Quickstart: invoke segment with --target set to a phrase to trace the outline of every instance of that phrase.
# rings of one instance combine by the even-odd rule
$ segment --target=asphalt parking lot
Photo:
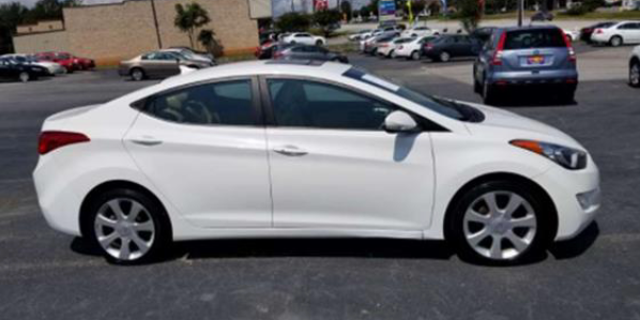
[[[555,245],[546,256],[528,265],[504,268],[476,266],[461,261],[444,243],[390,240],[236,240],[191,242],[177,245],[170,260],[152,265],[121,267],[108,264],[81,240],[55,232],[47,226],[39,211],[31,178],[37,159],[37,138],[42,120],[53,113],[76,106],[99,103],[154,83],[123,81],[112,71],[87,72],[31,83],[0,83],[0,319],[7,319],[452,319],[640,319],[640,199],[636,189],[640,184],[640,91],[626,86],[628,54],[632,48],[594,48],[577,46],[581,81],[574,105],[557,105],[543,93],[533,92],[504,108],[553,125],[575,137],[592,153],[602,175],[603,205],[598,220],[574,240]],[[467,101],[480,102],[471,85],[471,60],[463,60],[445,64],[388,60],[352,54],[351,62],[428,93]]]

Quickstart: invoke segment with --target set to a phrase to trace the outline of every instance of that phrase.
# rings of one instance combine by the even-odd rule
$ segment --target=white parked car
[[[427,36],[425,37],[418,37],[414,38],[409,42],[403,43],[398,46],[395,50],[395,56],[398,57],[410,59],[415,60],[419,60],[421,56],[421,49],[423,45],[427,42],[436,38],[437,37],[431,36]]]
[[[315,45],[322,45],[326,44],[326,39],[323,37],[311,35],[310,33],[292,33],[282,39],[284,43],[298,44]]]
[[[568,37],[571,42],[579,41],[580,37],[580,31],[567,29],[563,29],[563,31],[567,37]]]
[[[608,44],[615,47],[625,44],[635,44],[640,43],[640,21],[621,21],[623,22],[618,22],[608,27],[604,27],[595,29],[590,37],[593,43]]]
[[[68,71],[64,67],[57,63],[48,61],[39,61],[33,56],[25,54],[5,54],[0,57],[5,58],[9,58],[18,62],[19,63],[28,64],[38,66],[45,68],[50,75],[55,75],[64,74]]]
[[[40,208],[51,227],[68,234],[87,238],[110,260],[121,264],[148,261],[166,251],[169,242],[198,239],[265,237],[376,237],[414,239],[446,239],[458,248],[459,255],[487,262],[518,263],[543,249],[552,241],[573,238],[592,221],[600,205],[598,168],[584,147],[574,139],[552,127],[501,109],[424,95],[345,64],[316,62],[285,63],[256,61],[221,66],[174,77],[103,104],[71,109],[45,119],[39,141],[39,161],[33,174]]]
[[[414,40],[414,38],[395,38],[388,41],[379,42],[376,54],[388,58],[396,58],[396,51],[398,47],[406,43],[408,43]]]
[[[440,31],[436,29],[431,29],[425,26],[416,26],[414,27],[406,30],[401,33],[402,38],[403,37],[417,37],[432,36],[439,35]]]
[[[361,30],[355,33],[348,36],[348,39],[351,41],[358,41],[362,39],[363,37],[364,36],[369,35],[373,32],[372,31],[371,29],[364,29],[366,30]]]
[[[633,51],[630,59],[629,66],[629,84],[632,86],[637,88],[640,87],[640,46],[636,46]]]

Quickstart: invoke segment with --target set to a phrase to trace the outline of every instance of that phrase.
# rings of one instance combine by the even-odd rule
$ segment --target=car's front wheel
[[[629,71],[629,82],[630,86],[637,88],[640,87],[640,61],[635,61],[631,63]]]
[[[451,56],[448,52],[444,51],[440,53],[439,57],[439,61],[443,62],[447,62],[450,61],[451,57]]]
[[[83,233],[96,247],[100,249],[103,255],[108,261],[119,264],[131,264],[147,262],[154,260],[161,256],[162,249],[166,249],[171,240],[171,233],[169,220],[162,206],[156,201],[145,194],[131,189],[115,189],[97,196],[91,201],[83,221]]]
[[[461,257],[473,261],[492,264],[509,264],[521,262],[536,256],[550,241],[554,223],[552,215],[537,194],[522,184],[506,180],[500,181],[486,182],[470,189],[456,203],[449,221],[448,240],[452,240],[455,244]]]

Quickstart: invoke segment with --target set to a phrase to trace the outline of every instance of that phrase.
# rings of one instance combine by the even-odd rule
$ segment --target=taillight
[[[493,57],[491,61],[491,64],[497,66],[502,65],[502,57],[505,43],[506,39],[506,33],[502,33],[500,37],[499,41],[494,53]]]
[[[89,142],[90,140],[86,135],[79,133],[68,132],[54,131],[45,131],[40,134],[39,140],[38,151],[41,156],[61,147],[73,144],[85,142]]]
[[[568,52],[569,56],[569,61],[574,63],[577,61],[577,57],[576,56],[575,51],[572,46],[571,41],[569,38],[569,36],[562,30],[560,30],[562,33]]]
[[[603,32],[603,30],[601,29],[597,29],[593,32],[596,34],[602,34]]]

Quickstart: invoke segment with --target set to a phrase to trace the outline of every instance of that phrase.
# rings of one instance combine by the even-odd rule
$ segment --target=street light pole
[[[521,27],[523,23],[524,5],[524,0],[518,0],[518,26]]]

